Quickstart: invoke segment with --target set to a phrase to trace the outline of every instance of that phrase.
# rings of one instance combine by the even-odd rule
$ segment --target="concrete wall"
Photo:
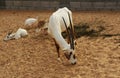
[[[34,10],[32,9],[37,10],[56,10],[57,8],[66,6],[72,9],[73,10],[120,10],[120,0],[0,0],[4,3],[5,1],[5,4],[3,5],[0,4],[0,7],[2,7],[6,9],[21,9]]]
[[[72,9],[77,10],[120,10],[120,2],[70,2],[70,5]]]
[[[6,9],[21,9],[34,10],[32,9],[39,10],[45,10],[43,9],[48,10],[49,8],[49,10],[58,8],[59,6],[59,2],[55,1],[51,2],[47,1],[6,1]]]

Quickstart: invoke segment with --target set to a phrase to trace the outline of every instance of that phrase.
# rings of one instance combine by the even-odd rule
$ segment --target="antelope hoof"
[[[59,58],[56,59],[61,62],[61,59]]]
[[[64,64],[62,60],[59,58],[56,59],[62,64]]]

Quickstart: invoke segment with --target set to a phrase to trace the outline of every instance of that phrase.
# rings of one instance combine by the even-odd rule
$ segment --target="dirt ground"
[[[6,42],[2,40],[10,30],[16,31],[19,27],[24,28],[24,22],[26,18],[39,16],[41,20],[47,20],[52,13],[53,12],[45,11],[12,11],[0,10],[0,78],[120,78],[120,12],[114,11],[87,11],[73,12],[73,19],[77,36],[77,45],[76,50],[77,60],[77,64],[75,65],[70,65],[64,57],[63,54],[61,57],[66,60],[64,61],[65,65],[61,64],[57,59],[57,53],[52,38],[48,35],[44,35],[42,32],[36,33],[34,28],[28,31],[29,35],[27,37],[18,39],[19,40],[11,40]],[[63,53],[61,50],[61,54]]]

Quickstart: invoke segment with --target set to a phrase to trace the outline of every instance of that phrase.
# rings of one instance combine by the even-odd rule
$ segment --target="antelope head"
[[[2,40],[7,41],[13,39],[15,35],[16,34],[11,32],[13,31],[8,32],[8,33],[4,39]]]

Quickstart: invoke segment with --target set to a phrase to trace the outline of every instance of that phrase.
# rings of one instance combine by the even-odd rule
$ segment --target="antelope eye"
[[[9,36],[6,37],[9,38]]]
[[[72,54],[72,52],[70,52],[69,57],[70,58]]]
[[[72,54],[72,52],[70,52],[70,57]]]

